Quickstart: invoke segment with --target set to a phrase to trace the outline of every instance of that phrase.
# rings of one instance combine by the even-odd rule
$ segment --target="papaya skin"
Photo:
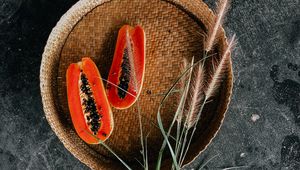
[[[119,31],[116,46],[113,60],[111,68],[108,77],[108,83],[106,88],[107,96],[109,101],[112,106],[118,109],[126,109],[130,107],[135,103],[141,92],[143,84],[144,79],[145,65],[145,33],[142,27],[140,26],[133,27],[128,25],[124,25]],[[110,85],[111,82],[115,85]]]
[[[69,109],[74,128],[77,133],[82,140],[89,144],[98,144],[108,139],[111,134],[113,130],[114,123],[111,109],[106,95],[104,86],[102,82],[101,76],[94,62],[88,57],[84,57],[81,62],[75,63],[70,64],[67,70],[66,76],[68,101]],[[85,74],[90,86],[91,91],[93,96],[95,105],[101,117],[99,120],[100,124],[100,128],[98,130],[96,135],[93,135],[93,132],[87,123],[84,114],[84,112],[80,96],[81,91],[79,84],[81,74]]]

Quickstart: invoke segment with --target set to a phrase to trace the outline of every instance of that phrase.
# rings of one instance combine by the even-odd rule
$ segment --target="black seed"
[[[99,116],[100,115],[96,114],[94,115],[94,119],[99,120]]]
[[[92,116],[97,114],[97,111],[94,110],[90,112],[90,116],[92,117]]]
[[[91,111],[91,108],[88,104],[85,109],[85,111],[86,113]]]
[[[119,78],[119,87],[122,89],[118,89],[118,93],[119,97],[123,99],[126,95],[126,91],[128,90],[130,77],[130,72],[131,70],[129,60],[128,48],[125,48],[123,54],[123,60],[121,66],[122,69],[121,74]]]
[[[95,127],[95,126],[96,125],[91,123],[91,130],[93,131],[97,130]]]
[[[97,120],[92,118],[91,124],[94,125],[99,123],[99,120]]]
[[[87,102],[87,106],[88,105],[90,106],[94,104],[94,100],[92,98],[88,98]]]
[[[88,82],[86,78],[82,78],[81,81],[82,79],[82,84],[85,86],[89,85],[88,84]]]
[[[84,74],[82,77],[82,82],[84,83],[88,83],[87,79]]]
[[[103,132],[102,134],[105,138],[107,135],[107,134]]]
[[[92,126],[91,130],[93,131],[97,131],[97,127],[96,129],[92,124]]]
[[[126,95],[127,94],[123,91],[118,91],[118,94],[121,99],[124,99]]]
[[[93,133],[95,134],[96,132],[96,135],[100,127],[100,123],[93,123],[92,121],[91,126],[92,124],[91,131],[95,132]]]
[[[84,97],[82,101],[83,105],[87,106],[85,105],[87,105],[87,101]]]
[[[81,91],[85,92],[86,90],[86,86],[82,85],[81,85],[80,89],[81,87]]]
[[[95,105],[91,105],[90,108],[91,108],[91,112],[96,112],[96,108]]]
[[[96,124],[93,126],[97,129],[99,129],[99,124]]]
[[[95,100],[92,96],[92,92],[90,88],[90,86],[88,80],[85,75],[85,74],[82,73],[81,75],[81,79],[82,83],[80,87],[81,91],[87,95],[88,97],[86,100],[84,97],[83,102],[83,106],[84,104],[85,108],[84,112],[86,113],[90,113],[90,115],[86,117],[88,121],[88,125],[91,125],[91,131],[96,135],[100,127],[99,119],[100,117],[99,113],[98,113],[96,105]]]
[[[85,92],[86,95],[91,96],[92,94],[92,92],[90,88]]]
[[[99,119],[99,115],[97,114],[91,114],[90,117],[91,117],[93,121],[97,121],[97,123]]]

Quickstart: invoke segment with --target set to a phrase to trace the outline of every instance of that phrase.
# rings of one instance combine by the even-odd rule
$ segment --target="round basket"
[[[148,135],[147,141],[148,145],[150,168],[154,165],[157,157],[157,153],[162,143],[162,136],[160,131],[155,125],[158,106],[163,96],[179,76],[182,70],[183,57],[194,58],[198,60],[202,58],[203,50],[203,35],[211,28],[215,18],[213,13],[204,2],[197,0],[81,0],[74,5],[60,20],[52,31],[47,42],[43,55],[40,73],[40,85],[43,104],[46,117],[53,130],[68,150],[77,158],[92,169],[124,169],[123,165],[112,155],[100,145],[88,145],[79,138],[73,128],[68,109],[66,89],[66,70],[70,63],[79,62],[83,56],[90,56],[96,63],[103,78],[107,78],[113,56],[118,30],[123,24],[140,25],[144,28],[146,35],[146,69],[143,87],[139,100],[142,114],[144,133]],[[204,150],[219,130],[229,103],[232,90],[232,69],[230,61],[229,69],[213,101],[207,104],[202,115],[197,132],[192,143],[184,164],[188,164]],[[136,113],[137,107],[134,106],[126,110],[119,110],[113,109],[113,113],[115,125],[113,133],[106,143],[134,169],[142,169],[136,159],[141,159],[140,148],[139,129],[138,118]],[[223,29],[218,33],[213,60],[219,60],[220,56],[227,46],[225,35]],[[167,126],[173,118],[175,97],[170,100],[164,108],[162,116],[163,122]],[[167,153],[163,160],[163,169],[168,169],[170,162],[170,157]],[[212,63],[212,58],[208,58],[206,62],[208,69]]]

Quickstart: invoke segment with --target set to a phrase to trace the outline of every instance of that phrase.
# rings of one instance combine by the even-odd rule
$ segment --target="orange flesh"
[[[115,52],[112,65],[109,74],[108,78],[108,82],[112,83],[115,85],[108,83],[107,88],[107,96],[109,101],[113,107],[120,109],[125,109],[129,107],[134,104],[138,97],[141,91],[143,82],[145,66],[145,35],[144,31],[140,26],[132,27],[128,25],[124,25],[119,31]],[[133,50],[128,50],[129,52],[128,56],[129,60],[130,72],[130,79],[128,85],[128,89],[124,89],[127,91],[124,98],[121,98],[117,91],[120,90],[117,86],[121,87],[120,84],[120,77],[122,73],[122,64],[124,56],[124,52],[125,48]],[[134,66],[134,68],[131,67]]]
[[[98,144],[100,141],[96,139],[97,138],[101,140],[101,141],[105,141],[110,135],[113,129],[113,121],[111,109],[105,93],[105,90],[102,82],[101,77],[97,68],[93,61],[89,58],[83,58],[81,63],[74,63],[70,65],[67,71],[67,88],[69,109],[74,127],[77,133],[80,137],[83,140],[87,143],[92,144]],[[84,116],[83,108],[81,103],[79,82],[81,73],[80,70],[85,74],[89,83],[95,101],[96,107],[98,111],[102,116],[100,119],[100,127],[98,131],[97,135],[94,136],[88,125]]]

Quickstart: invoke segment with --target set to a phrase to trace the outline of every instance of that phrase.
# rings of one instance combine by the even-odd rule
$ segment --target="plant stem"
[[[198,170],[202,170],[208,163],[220,155],[218,154],[215,155],[208,160],[203,164],[200,166]]]
[[[136,157],[135,159],[141,166],[142,167],[144,168],[144,166]]]
[[[142,150],[143,161],[145,170],[148,170],[148,167],[145,165],[148,165],[145,154],[144,140],[143,131],[141,116],[141,110],[139,105],[139,101],[137,101],[136,105],[137,103],[138,113],[139,124],[140,132],[140,139]]]
[[[175,157],[177,154],[177,149],[179,144],[179,140],[181,127],[181,121],[177,121],[177,126],[176,130],[177,130],[176,134],[176,138],[175,153]],[[172,170],[174,169],[174,165],[172,165]]]
[[[182,139],[183,141],[183,136],[185,133],[186,129],[183,125],[183,129],[180,135],[179,141],[179,145],[175,153],[176,154],[176,158],[179,159],[179,152],[181,151],[183,142]]]
[[[155,127],[159,129],[159,126],[152,120],[146,117],[145,115],[141,114],[141,117],[145,119],[147,119],[147,121],[148,121]],[[176,138],[174,136],[170,135],[170,138],[174,140],[175,142],[176,140]]]
[[[183,163],[190,146],[192,139],[196,129],[198,123],[202,113],[204,106],[205,105],[207,100],[207,96],[205,95],[203,103],[201,106],[201,107],[197,115],[193,130],[188,142],[188,144],[184,152],[183,157],[179,159],[180,165],[180,167]],[[204,65],[207,58],[214,55],[215,54],[213,54],[209,56],[208,53],[209,52],[204,51],[203,56],[204,54],[203,61],[203,65]],[[189,128],[188,127],[185,137],[187,137],[188,132]],[[185,146],[182,146],[182,151],[184,150]]]
[[[237,169],[244,168],[248,168],[250,166],[237,166],[235,167],[230,167],[222,169],[223,170],[228,170]]]
[[[114,86],[124,92],[130,95],[135,98],[137,97],[133,94],[124,89],[117,85],[103,78],[99,78],[102,80]]]
[[[205,96],[203,103],[201,106],[201,107],[197,115],[195,123],[193,127],[193,130],[189,139],[189,141],[182,160],[183,161],[187,153],[191,143],[193,137],[197,127],[197,125],[201,116],[202,112],[208,98]]]
[[[186,129],[184,135],[183,143],[181,149],[179,158],[178,163],[179,161],[179,166],[181,166],[183,162],[184,158],[182,157],[184,152],[185,147],[187,139],[187,137],[189,129],[188,128],[184,128]]]
[[[184,92],[182,97],[181,98],[179,106],[180,108],[178,109],[177,110],[174,116],[171,124],[169,128],[167,133],[167,137],[163,142],[163,143],[159,152],[158,160],[157,161],[157,165],[156,169],[160,169],[163,152],[165,148],[167,143],[169,143],[168,140],[169,135],[170,137],[171,130],[180,112],[181,111],[184,109],[185,97],[184,95],[186,95],[188,90],[189,85],[191,76],[190,75],[187,87]],[[160,118],[159,112],[160,114],[160,110],[164,102],[168,97],[179,81],[183,78],[185,74],[187,74],[189,70],[192,71],[193,65],[194,67],[193,63],[192,64],[192,65],[182,73],[180,77],[179,77],[168,91],[164,97],[158,109],[158,115]],[[176,160],[176,156],[175,155],[175,160],[173,159],[173,163],[176,164],[177,164]],[[161,130],[162,132],[165,133],[165,130],[164,132],[162,130],[164,130],[162,126]],[[183,109],[181,110],[180,111],[182,105]],[[193,57],[192,62],[193,62],[194,58]],[[162,123],[160,122],[158,121],[158,123]],[[176,140],[176,144],[178,143]],[[170,151],[173,149],[171,148],[169,149],[171,149]],[[171,156],[173,157],[173,155]]]
[[[159,126],[160,128],[164,138],[168,146],[173,160],[173,164],[174,164],[176,170],[179,170],[180,169],[177,162],[176,158],[174,154],[174,152],[171,145],[168,140],[168,138],[165,132],[162,122],[160,114],[160,111],[158,111],[157,120],[158,118]],[[158,164],[156,165],[159,165],[155,168],[158,170],[160,170],[161,162],[161,158],[159,161],[158,159]],[[160,150],[159,155],[161,155],[162,158],[162,156],[163,150]],[[173,120],[176,120],[176,118],[175,116]]]
[[[128,170],[132,170],[131,169],[118,155],[108,146],[104,143],[102,142],[100,142],[101,144],[102,145],[107,149],[116,157],[117,157],[117,158]]]
[[[84,129],[82,129],[84,132],[92,136],[93,137],[103,146],[117,158],[128,170],[133,170],[125,163],[126,162],[122,160],[110,147],[103,142],[97,137],[92,134],[86,130]]]
[[[181,128],[181,122],[177,122],[177,127],[176,142],[175,151],[175,155],[177,155],[177,152],[179,145],[180,134]]]

